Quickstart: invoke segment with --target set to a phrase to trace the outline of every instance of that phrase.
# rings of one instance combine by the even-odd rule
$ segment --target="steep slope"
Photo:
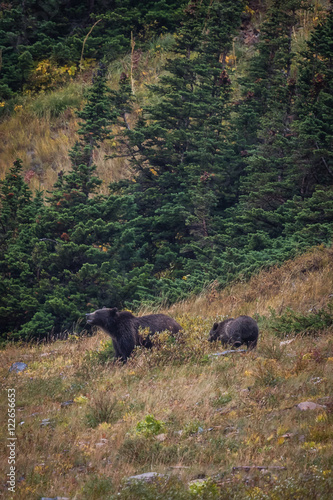
[[[184,327],[184,336],[176,344],[161,335],[156,347],[150,351],[140,349],[125,366],[109,363],[112,349],[104,334],[81,338],[71,336],[67,341],[36,345],[9,345],[3,350],[1,373],[7,387],[15,388],[17,428],[16,487],[15,498],[22,500],[60,496],[83,499],[209,499],[329,499],[333,486],[332,463],[333,402],[330,390],[333,382],[332,311],[328,306],[332,299],[332,249],[319,248],[302,257],[270,271],[264,271],[247,283],[235,283],[222,294],[208,293],[178,305],[169,311]],[[226,314],[245,313],[259,313],[260,339],[256,352],[230,354],[226,356],[210,356],[223,350],[219,344],[212,345],[206,341],[210,327],[215,319]],[[317,314],[323,323],[309,335],[305,326],[296,334],[287,330],[277,321],[285,315],[289,307],[302,318]],[[151,471],[163,474],[155,483],[127,483],[126,478],[132,475]],[[16,361],[24,361],[28,368],[20,373],[8,372],[9,367]],[[8,471],[7,460],[1,462],[2,479]],[[2,407],[7,407],[7,392],[2,391]],[[5,442],[7,428],[3,425],[1,432]],[[0,487],[6,495],[5,478]],[[297,406],[307,401],[313,404]],[[9,449],[3,447],[5,457]]]

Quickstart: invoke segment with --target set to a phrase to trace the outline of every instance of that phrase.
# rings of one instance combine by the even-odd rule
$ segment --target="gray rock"
[[[97,448],[105,446],[105,443],[98,442],[100,443],[96,443],[95,445]]]
[[[75,403],[74,402],[73,400],[69,400],[61,403],[61,408],[69,406]]]
[[[67,497],[57,497],[59,496],[51,498],[49,497],[42,497],[41,500],[71,500]]]
[[[27,364],[26,364],[22,362],[16,362],[14,363],[13,363],[9,370],[10,372],[15,371],[17,373],[23,371],[27,368]]]
[[[158,441],[162,442],[166,440],[167,436],[167,434],[166,433],[162,433],[157,435],[156,434],[155,439]]]
[[[40,426],[42,427],[50,425],[51,423],[50,419],[43,419],[41,422]]]
[[[127,478],[127,482],[130,483],[137,481],[151,482],[158,478],[162,478],[166,476],[163,474],[158,473],[154,472],[147,472],[149,473],[145,473]]]
[[[307,402],[298,403],[300,404],[296,405],[297,408],[302,411],[308,410],[321,409],[325,408],[325,406],[317,404],[312,402],[306,401]]]

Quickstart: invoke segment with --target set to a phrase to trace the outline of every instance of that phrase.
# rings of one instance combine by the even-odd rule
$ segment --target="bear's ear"
[[[213,328],[213,330],[216,330],[218,327],[218,323],[214,323]]]
[[[118,309],[116,308],[111,308],[109,311],[110,316],[114,317],[117,313],[118,311]]]

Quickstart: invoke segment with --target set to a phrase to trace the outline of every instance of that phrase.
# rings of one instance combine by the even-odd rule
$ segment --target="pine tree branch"
[[[5,225],[4,225],[2,220],[0,220],[1,225],[3,230],[4,235],[8,234],[7,233],[7,231]]]
[[[48,238],[42,238],[38,240],[41,241],[48,241],[53,242],[57,244],[59,243],[62,244],[65,242],[55,240]]]
[[[329,174],[333,177],[333,172],[328,165],[324,157],[322,155],[321,159],[327,170]],[[317,142],[315,142],[315,143],[317,150],[321,150],[320,149]]]

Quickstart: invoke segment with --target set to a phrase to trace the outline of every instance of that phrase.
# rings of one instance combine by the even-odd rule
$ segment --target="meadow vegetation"
[[[43,2],[13,0],[0,5],[1,62],[0,103],[0,305],[1,378],[4,388],[16,388],[16,492],[11,496],[6,487],[7,459],[0,462],[0,492],[11,500],[63,497],[80,500],[178,500],[187,499],[328,500],[333,492],[333,373],[332,126],[332,55],[333,13],[328,0],[196,1],[192,2],[116,0],[107,12],[104,1],[74,3],[64,17],[63,1],[54,0],[51,13]],[[83,315],[104,306],[132,310],[137,316],[157,312],[169,314],[185,328],[172,339],[164,332],[155,337],[151,351],[138,346],[127,363],[114,362],[112,341],[102,332],[88,330]],[[222,354],[226,347],[206,340],[213,323],[244,314],[257,319],[260,331],[257,350]],[[160,475],[151,483],[129,481],[128,477],[149,471]],[[2,455],[7,456],[7,426],[1,426]],[[15,361],[28,364],[23,372],[8,371]],[[1,391],[1,406],[7,408],[7,390]],[[314,409],[301,409],[304,402],[312,402]],[[22,40],[21,25],[27,28]]]
[[[53,189],[59,171],[69,171],[71,163],[67,153],[77,139],[78,120],[75,112],[83,107],[84,99],[84,91],[91,83],[92,74],[98,63],[98,58],[85,58],[83,71],[75,72],[62,82],[57,82],[54,76],[46,71],[46,76],[53,84],[47,87],[17,94],[14,99],[0,102],[0,178],[3,178],[17,158],[22,159],[26,182],[33,191],[40,189],[46,191]],[[111,88],[117,88],[122,71],[129,74],[133,71],[133,88],[136,100],[128,119],[131,126],[135,124],[140,110],[148,104],[159,103],[155,96],[147,90],[147,85],[156,84],[164,73],[167,59],[174,57],[171,51],[174,40],[174,34],[168,32],[161,35],[152,33],[152,38],[147,38],[141,50],[140,37],[136,44],[138,49],[134,54],[134,68],[132,65],[131,40],[122,49],[123,54],[113,59],[108,66],[108,83]],[[94,160],[98,167],[97,172],[103,183],[98,192],[107,193],[107,184],[131,176],[132,172],[128,161],[114,158],[105,161],[105,156],[111,154],[112,150],[111,144],[103,144],[95,154]],[[297,56],[303,51],[314,27],[324,18],[328,4],[326,0],[313,2],[312,9],[301,11],[298,17],[298,30],[294,29],[291,41],[293,50]],[[228,67],[237,77],[233,83],[233,90],[235,101],[241,97],[241,90],[237,79],[246,76],[249,62],[255,53],[255,49],[250,32],[245,44],[235,37],[232,50],[226,60]],[[258,30],[265,16],[266,5],[262,5],[252,18],[252,26]],[[247,12],[254,14],[254,10],[248,8]],[[297,73],[297,63],[292,69]],[[52,67],[49,61],[48,70]]]
[[[177,28],[146,39],[143,46],[133,34],[128,41],[129,54],[121,50],[117,58],[104,58],[94,65],[90,57],[80,62],[80,73],[39,62],[28,78],[46,78],[48,85],[32,90],[25,87],[12,98],[1,102],[2,168],[7,173],[0,182],[0,293],[0,339],[36,339],[79,332],[82,315],[101,306],[136,309],[145,304],[150,308],[174,304],[207,288],[219,290],[237,279],[247,279],[263,268],[269,269],[319,244],[330,246],[332,239],[332,123],[329,119],[332,101],[331,40],[333,29],[333,16],[325,2],[290,0],[282,5],[280,0],[260,5],[206,0],[191,4],[177,12]],[[308,317],[308,331],[327,321],[324,314]],[[286,319],[302,330],[302,321],[289,311]],[[57,85],[58,71],[67,78]],[[10,165],[16,155],[22,157]],[[8,7],[8,20],[13,13]]]
[[[333,401],[330,389],[333,383],[332,324],[323,322],[322,327],[310,332],[300,329],[291,332],[281,320],[292,310],[298,318],[307,318],[316,312],[327,311],[332,301],[332,250],[320,247],[303,256],[270,271],[263,271],[246,282],[234,283],[224,292],[209,291],[164,311],[176,318],[184,328],[184,333],[175,340],[162,333],[152,350],[137,349],[125,366],[113,362],[111,341],[100,331],[93,336],[71,337],[66,341],[38,344],[8,344],[2,352],[1,375],[6,387],[16,387],[17,401],[17,490],[14,499],[24,500],[60,496],[82,499],[220,499],[329,499],[333,486],[332,461]],[[245,313],[257,317],[260,335],[257,351],[216,356],[212,355],[223,350],[220,344],[210,344],[207,340],[209,330],[214,320]],[[165,474],[152,483],[128,483],[127,477],[150,471]],[[21,373],[7,372],[14,361],[24,361],[29,367]],[[301,411],[296,406],[305,401],[318,403],[317,409]],[[4,478],[6,463],[2,460],[1,469]],[[5,426],[1,432],[5,439]]]
[[[24,94],[16,97],[9,110],[4,111],[0,108],[3,113],[0,122],[0,178],[4,177],[13,163],[17,158],[21,158],[26,182],[32,190],[52,190],[60,171],[68,172],[71,164],[68,152],[74,145],[78,137],[77,133],[79,121],[75,113],[84,106],[84,92],[91,84],[92,75],[97,65],[97,61],[91,60],[86,70],[71,81],[56,89],[43,91],[36,94]],[[171,57],[169,50],[175,37],[169,33],[151,41],[146,50],[139,52],[133,72],[133,83],[136,100],[127,122],[132,126],[137,121],[137,112],[151,99],[145,85],[156,83],[163,72],[167,57]],[[106,156],[112,154],[112,142],[102,143],[101,148],[94,152],[94,161],[97,166],[97,173],[104,183],[99,189],[100,193],[107,194],[107,184],[132,175],[130,165],[124,158],[114,158],[106,160]],[[108,67],[107,81],[110,88],[117,89],[120,76],[123,72],[130,73],[132,56],[128,53],[112,62]],[[116,134],[117,128],[113,127]]]

